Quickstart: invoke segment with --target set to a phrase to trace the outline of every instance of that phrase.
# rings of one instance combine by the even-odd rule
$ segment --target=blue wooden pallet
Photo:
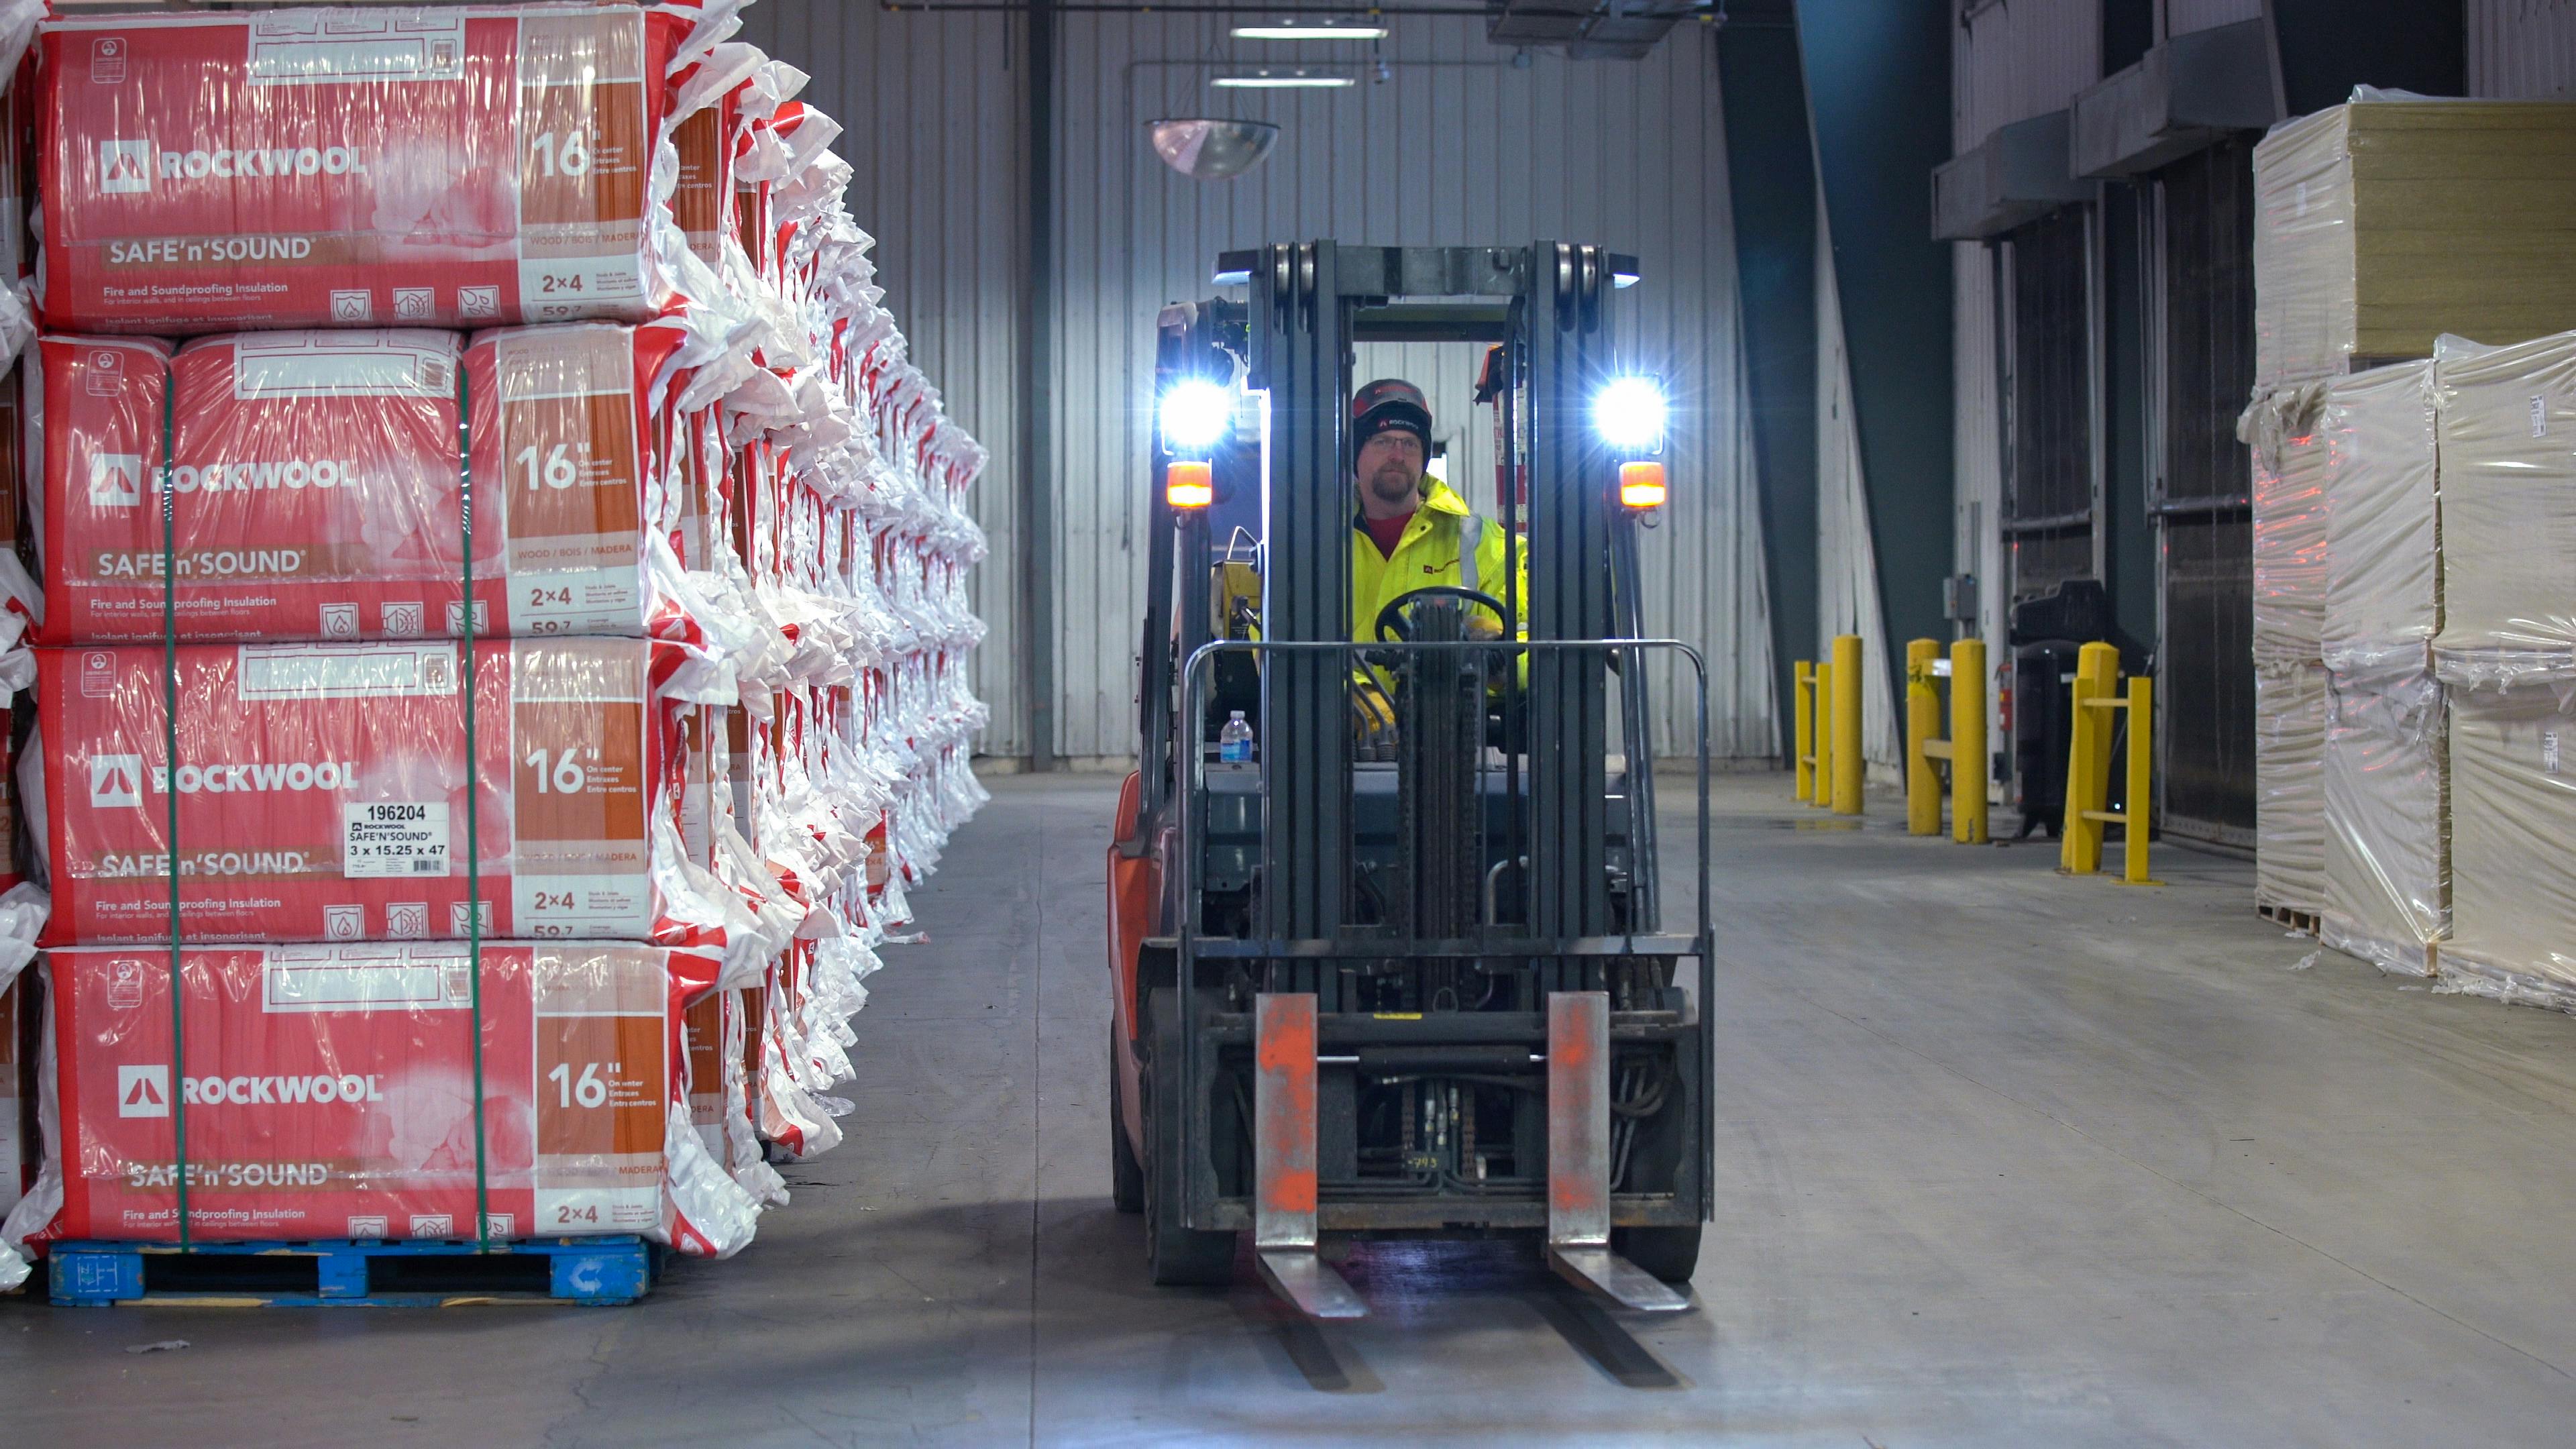
[[[181,1303],[202,1306],[438,1306],[499,1300],[556,1301],[589,1306],[628,1305],[646,1296],[658,1261],[656,1247],[633,1235],[498,1241],[486,1255],[472,1242],[425,1240],[341,1240],[193,1243],[183,1252],[176,1244],[86,1241],[58,1242],[49,1251],[49,1293],[55,1304],[96,1307],[140,1303]]]

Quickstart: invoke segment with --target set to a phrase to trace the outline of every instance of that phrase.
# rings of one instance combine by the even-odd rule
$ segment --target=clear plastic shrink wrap
[[[643,325],[573,324],[486,331],[470,341],[437,331],[292,331],[199,338],[174,350],[154,339],[46,337],[26,356],[28,492],[38,524],[32,572],[0,556],[7,606],[35,620],[38,641],[157,640],[163,628],[162,451],[172,440],[178,629],[182,638],[287,640],[451,636],[462,632],[460,403],[470,415],[478,635],[643,634],[698,643],[746,660],[762,647],[701,516],[714,501],[684,481],[708,465],[687,453],[708,443],[705,420],[676,414],[669,398],[727,353],[725,338],[686,315]]]
[[[2450,925],[2449,776],[2444,690],[2430,674],[2418,668],[2377,676],[2333,676],[2323,764],[2326,898],[2319,934],[2324,943],[2396,973],[2429,977]]]
[[[417,9],[292,8],[229,14],[62,19],[45,27],[37,45],[41,112],[38,306],[51,327],[168,334],[256,327],[512,324],[589,317],[643,320],[679,293],[708,291],[683,262],[689,249],[668,210],[678,170],[669,132],[689,111],[673,78],[699,64],[739,25],[736,3]]]
[[[2576,333],[2562,333],[2517,344],[2482,349],[2446,342],[2435,376],[2440,414],[2443,620],[2435,645],[2437,672],[2459,689],[2576,682],[2576,587],[2571,587],[2570,558],[2576,558]]]
[[[2444,330],[2508,342],[2576,326],[2576,273],[2565,265],[2576,205],[2576,104],[2422,99],[2360,89],[2352,101],[2277,125],[2254,149],[2257,387],[2344,373],[2355,361],[2425,357]]]
[[[485,942],[481,949],[481,1138],[477,1143],[472,958],[462,944],[190,947],[183,961],[185,1054],[173,1054],[168,951],[57,950],[46,957],[44,1168],[0,1233],[11,1246],[59,1239],[176,1240],[178,1170],[184,1144],[190,1237],[201,1241],[474,1238],[479,1181],[493,1238],[639,1234],[692,1254],[724,1256],[748,1241],[758,1206],[709,1157],[690,1124],[681,1016],[722,969],[714,955],[621,943]],[[173,1102],[184,1104],[185,1144],[178,1142]]]
[[[2576,1010],[2576,874],[2566,863],[2576,856],[2576,723],[2576,706],[2565,689],[2545,685],[2454,691],[2451,698],[2452,929],[2437,961],[2445,981],[2484,995]]]
[[[28,1032],[27,1013],[28,989],[15,981],[0,987],[0,1221],[4,1219],[23,1194],[32,1170],[33,1146],[24,1129],[25,1100],[21,1085],[29,1064],[22,1052],[22,1037]]]
[[[2324,942],[2393,972],[2430,976],[2449,923],[2449,830],[2445,690],[2431,672],[2430,646],[2441,619],[2434,363],[2416,361],[2331,380],[2322,427],[2328,446],[2328,578],[2323,653],[2332,677],[2323,765],[2326,895],[2319,933]],[[2458,338],[2445,338],[2445,353],[2457,356]]]
[[[2257,899],[2264,906],[2318,913],[2325,899],[2323,758],[2327,709],[2327,674],[2322,664],[2305,663],[2281,665],[2257,664],[2255,676]]]
[[[2327,581],[2328,512],[2325,488],[2328,452],[2321,425],[2326,393],[2323,383],[2308,383],[2259,393],[2239,419],[2238,438],[2249,444],[2252,456],[2253,656],[2261,664],[2286,664],[2316,660],[2321,654]]]
[[[2436,418],[2431,363],[2416,361],[2334,379],[2328,387],[2322,429],[2326,445],[2327,577],[2322,623],[2322,659],[2339,674],[2370,676],[2429,671],[2431,643],[2442,618],[2437,520]]]

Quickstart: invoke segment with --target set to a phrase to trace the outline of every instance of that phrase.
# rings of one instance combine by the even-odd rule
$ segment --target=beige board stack
[[[2256,149],[2257,378],[2273,381],[2345,372],[2353,360],[2421,359],[2445,332],[2489,340],[2513,340],[2576,327],[2576,271],[2565,264],[2576,239],[2576,105],[2457,100],[2373,99],[2357,99],[2278,126]]]
[[[2255,664],[2257,905],[2274,912],[2313,919],[2322,913],[2325,896],[2323,754],[2327,676],[2321,657],[2326,578],[2325,446],[2318,430],[2326,390],[2317,380],[2261,391],[2240,422],[2239,435],[2252,446],[2253,659]]]
[[[2423,599],[2418,582],[2438,566],[2429,530],[2429,457],[2400,437],[2409,427],[2404,370],[2355,372],[2375,362],[2428,358],[2444,332],[2511,340],[2576,326],[2576,105],[2417,99],[2359,90],[2351,102],[2279,125],[2254,151],[2257,381],[2238,434],[2253,447],[2258,904],[2279,912],[2342,919],[2342,939],[2389,967],[2424,971],[2439,933],[2439,774],[2440,688],[2404,656],[2410,625],[2391,620]],[[2358,557],[2339,579],[2329,541],[2337,440],[2363,454],[2341,464],[2362,507],[2352,544],[2421,551],[2406,559]],[[2369,522],[2372,508],[2403,515]],[[2326,818],[2339,797],[2339,827]]]
[[[2436,376],[2440,439],[2441,626],[2434,642],[2434,668],[2449,697],[2453,927],[2436,964],[2446,984],[2483,994],[2576,1010],[2576,837],[2576,558],[2576,331],[2506,346],[2475,349],[2446,339]]]
[[[2429,976],[2449,925],[2448,785],[2444,692],[2431,667],[2431,645],[2440,620],[2434,362],[2390,365],[2331,381],[2319,431],[2326,451],[2327,550],[2321,651],[2328,675],[2323,766],[2325,905],[2319,931],[2324,942],[2393,972]]]

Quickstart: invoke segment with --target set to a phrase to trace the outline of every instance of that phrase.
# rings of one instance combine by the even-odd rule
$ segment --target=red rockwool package
[[[37,650],[38,729],[20,761],[22,805],[54,905],[43,945],[165,941],[170,933],[170,790],[177,791],[179,893],[187,938],[198,942],[457,938],[468,933],[467,786],[476,778],[483,930],[492,936],[638,940],[721,951],[751,980],[784,933],[756,916],[717,875],[689,858],[676,822],[674,644],[591,638],[476,643],[475,759],[469,769],[459,647],[452,643],[179,647],[178,768],[166,768],[163,649],[137,645]]]
[[[464,327],[596,317],[642,320],[668,305],[681,250],[653,161],[673,119],[672,70],[701,56],[733,19],[685,6],[533,6],[500,8],[287,9],[175,16],[126,15],[49,21],[36,41],[42,135],[39,309],[49,326],[98,331],[186,333],[254,327],[423,325]]]
[[[662,485],[668,420],[655,412],[701,339],[678,319],[639,326],[591,323],[486,331],[465,347],[455,334],[429,331],[301,331],[204,337],[174,350],[158,340],[46,336],[29,356],[40,546],[32,580],[0,560],[0,579],[41,642],[158,639],[164,627],[164,570],[175,562],[177,630],[185,638],[350,639],[460,634],[463,460],[457,424],[460,401],[471,416],[477,632],[522,636],[604,633],[701,640],[725,624],[672,548],[686,499]],[[165,436],[172,445],[173,538],[166,540],[160,506]]]
[[[682,1012],[719,974],[713,956],[630,944],[519,943],[486,943],[480,959],[481,1141],[477,1141],[474,968],[468,949],[454,945],[195,947],[184,953],[183,1051],[172,1050],[171,963],[166,950],[77,950],[50,953],[43,1070],[53,1089],[42,1113],[46,1155],[39,1178],[1,1236],[13,1245],[58,1240],[174,1241],[183,1161],[190,1237],[201,1241],[476,1238],[478,1159],[490,1237],[638,1234],[698,1255],[728,1255],[749,1239],[758,1206],[711,1161],[689,1121]]]

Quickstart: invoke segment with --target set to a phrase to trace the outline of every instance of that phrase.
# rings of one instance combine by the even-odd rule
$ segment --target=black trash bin
[[[2012,609],[2009,626],[2013,665],[2011,734],[2014,766],[2014,805],[2020,819],[2016,840],[2042,830],[2055,839],[2063,828],[2063,800],[2073,728],[2071,687],[2083,643],[2108,642],[2120,650],[2122,670],[2134,672],[2153,668],[2150,655],[2116,627],[2108,594],[2097,580],[2070,580],[2050,594],[2023,601]],[[2113,771],[2109,809],[2124,809],[2122,772]],[[2126,720],[2121,718],[2114,738],[2125,734]]]

